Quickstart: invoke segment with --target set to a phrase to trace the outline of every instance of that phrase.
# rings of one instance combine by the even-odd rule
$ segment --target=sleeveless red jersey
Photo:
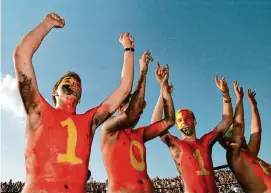
[[[26,183],[23,192],[31,193],[40,192],[46,192],[50,193],[61,192],[77,193],[85,192],[85,186],[87,179],[89,159],[93,135],[91,131],[91,120],[98,107],[92,109],[81,115],[71,114],[67,114],[60,110],[51,107],[41,95],[40,104],[40,121],[37,128],[35,128],[26,134],[26,146],[25,150],[26,172]]]
[[[129,128],[124,130],[116,132],[115,134],[102,134],[102,140],[107,140],[107,142],[102,145],[102,150],[103,158],[105,166],[108,176],[108,190],[111,192],[125,191],[138,192],[152,192],[154,191],[152,182],[149,177],[147,173],[146,154],[146,149],[144,144],[143,135],[144,128],[140,128],[135,130]]]
[[[184,184],[185,191],[191,193],[216,193],[217,191],[213,166],[212,157],[211,158],[212,151],[212,147],[216,138],[217,138],[219,133],[216,128],[214,130],[203,136],[195,141],[186,141],[178,139],[177,137],[171,136],[171,139],[174,143],[179,151],[178,155],[171,149],[174,160],[177,166],[180,173],[181,173]]]

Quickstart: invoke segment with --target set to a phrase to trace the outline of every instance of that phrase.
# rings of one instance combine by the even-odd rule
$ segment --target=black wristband
[[[231,103],[231,98],[229,99],[224,100],[225,103]]]
[[[134,52],[134,48],[126,48],[125,47],[124,52],[126,51],[130,51]]]

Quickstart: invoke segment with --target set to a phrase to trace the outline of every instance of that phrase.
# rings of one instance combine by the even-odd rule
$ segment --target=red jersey
[[[118,131],[113,134],[102,133],[101,138],[101,147],[104,163],[108,176],[108,190],[110,193],[119,192],[146,192],[150,193],[154,192],[153,184],[149,177],[147,173],[146,154],[146,149],[144,143],[143,137],[144,127],[134,130],[129,128],[124,130]]]
[[[72,114],[66,114],[62,111],[54,108],[49,105],[45,99],[41,95],[40,100],[40,118],[37,127],[27,132],[26,137],[25,159],[26,163],[26,183],[23,192],[32,193],[41,192],[56,193],[63,192],[74,193],[85,192],[85,186],[87,179],[89,159],[93,135],[90,130],[92,117],[99,107],[97,107],[92,109],[85,113],[80,115]]]
[[[257,157],[256,159],[254,156],[249,155],[249,153],[243,150],[241,150],[240,155],[240,157],[234,161],[231,157],[232,154],[228,150],[227,153],[227,157],[228,163],[232,171],[235,175],[237,180],[240,184],[245,192],[251,193],[254,192],[260,192],[271,193],[271,166],[267,163]]]
[[[175,162],[184,182],[185,192],[194,193],[216,193],[217,191],[213,166],[211,154],[212,150],[213,143],[218,136],[219,132],[215,128],[214,130],[203,136],[195,141],[187,141],[181,140],[171,135],[170,139],[176,146],[170,149]]]

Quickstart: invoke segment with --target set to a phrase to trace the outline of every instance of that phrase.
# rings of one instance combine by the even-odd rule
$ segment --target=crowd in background
[[[218,193],[235,193],[233,192],[243,193],[243,192],[235,177],[229,168],[224,168],[216,170],[215,169],[216,183],[216,184],[218,188]]]
[[[239,185],[234,176],[228,167],[222,167],[218,169],[215,169],[216,182],[219,192],[220,193],[233,193],[235,192],[242,193],[242,191]],[[183,182],[181,177],[177,176],[179,177],[169,178],[162,178],[156,177],[152,179],[155,188],[155,192],[158,193],[182,193],[183,186]],[[87,193],[105,193],[107,189],[107,181],[105,182],[96,182],[91,177],[87,184],[86,189],[87,189]],[[21,192],[24,185],[24,183],[19,181],[15,182],[14,183],[11,179],[9,182],[1,182],[1,192]]]

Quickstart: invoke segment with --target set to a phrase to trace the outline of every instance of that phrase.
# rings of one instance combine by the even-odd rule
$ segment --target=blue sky
[[[138,125],[148,125],[159,94],[159,86],[156,81],[154,73],[156,61],[170,64],[170,80],[174,85],[173,99],[176,109],[183,107],[189,108],[195,113],[197,120],[197,135],[201,136],[212,129],[221,121],[222,114],[222,97],[215,84],[214,79],[216,73],[227,78],[234,104],[235,100],[232,90],[232,81],[237,79],[245,89],[251,88],[256,90],[259,110],[261,115],[263,132],[260,157],[270,163],[271,159],[270,147],[271,127],[270,119],[271,111],[271,75],[271,38],[271,1],[245,1],[237,3],[233,1],[212,1],[208,3],[201,1],[164,1],[160,0],[146,1],[141,0],[113,1],[73,1],[69,0],[61,1],[49,0],[45,2],[30,0],[26,2],[17,0],[6,0],[1,2],[1,33],[1,133],[1,180],[25,180],[24,151],[25,136],[24,129],[24,114],[17,110],[15,105],[21,107],[15,82],[15,76],[12,58],[12,53],[17,43],[50,12],[56,12],[67,21],[64,29],[54,30],[48,35],[35,55],[33,61],[40,91],[52,105],[51,90],[55,82],[68,70],[73,70],[81,75],[83,86],[83,97],[77,113],[82,113],[90,108],[98,105],[118,86],[120,78],[123,59],[123,50],[118,41],[119,35],[123,32],[128,31],[134,36],[136,48],[135,59],[135,84],[138,76],[138,60],[142,52],[146,49],[150,50],[155,62],[150,64],[147,80],[146,96],[147,106]],[[178,175],[169,151],[165,145],[158,138],[146,143],[148,171],[150,177],[158,176],[169,177]],[[90,166],[94,179],[104,181],[106,176],[99,145],[100,133],[99,128],[95,135],[92,149]],[[217,144],[213,151],[213,161],[215,166],[226,163],[224,150]],[[249,104],[245,98],[246,137],[249,137],[250,123],[250,109]],[[175,135],[181,137],[175,125],[170,131]]]

